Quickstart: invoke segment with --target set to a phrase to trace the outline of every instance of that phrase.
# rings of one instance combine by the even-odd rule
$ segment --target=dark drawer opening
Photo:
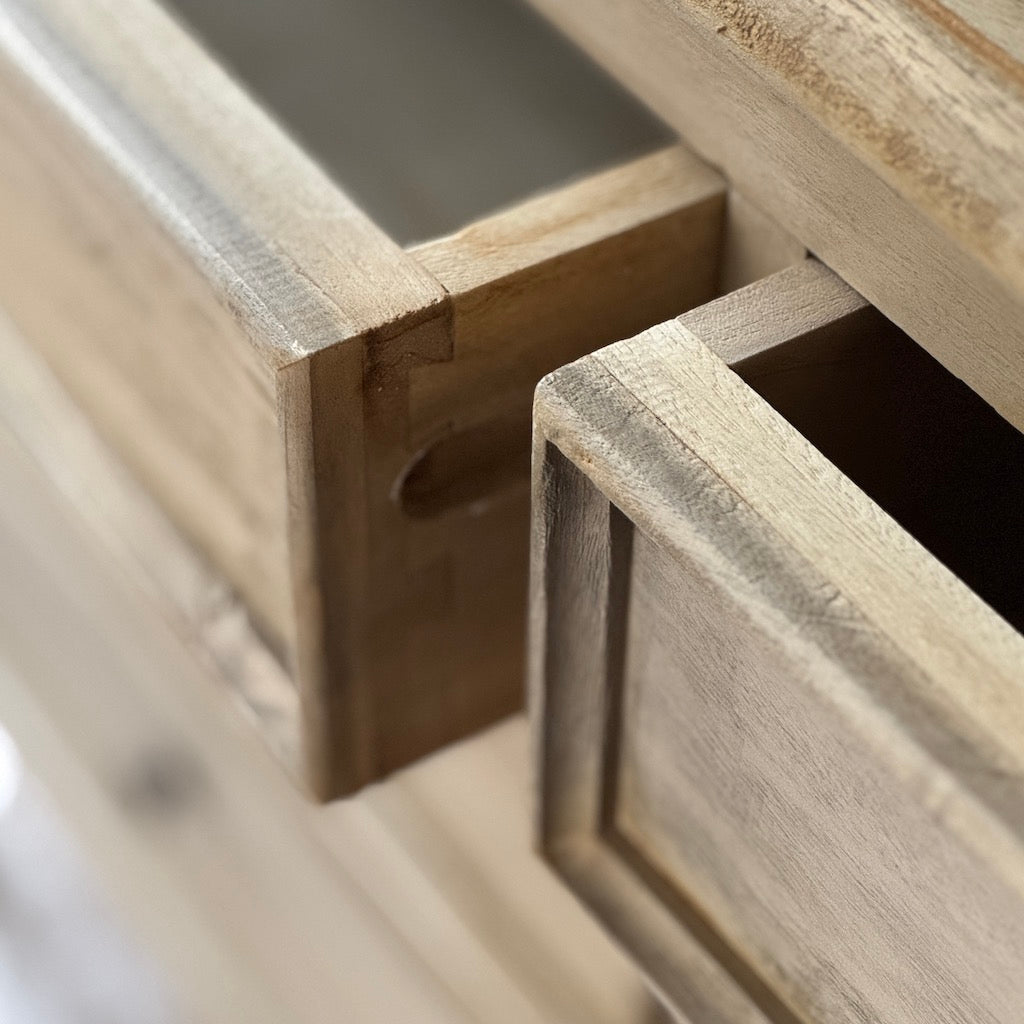
[[[917,344],[874,309],[865,308],[830,329],[758,355],[735,366],[736,371],[815,446],[932,553],[1018,630],[1024,630],[1024,436]]]

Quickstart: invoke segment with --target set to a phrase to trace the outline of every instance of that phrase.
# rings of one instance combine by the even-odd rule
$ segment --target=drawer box
[[[822,265],[810,261],[556,371],[541,383],[536,401],[530,671],[542,849],[558,871],[636,957],[669,1004],[691,1021],[1016,1021],[1024,1000],[1024,803],[1024,648],[1021,588],[1024,438]]]
[[[0,6],[0,302],[129,465],[245,601],[257,626],[297,682],[307,778],[321,797],[345,793],[510,711],[521,702],[529,500],[529,408],[536,379],[570,359],[704,302],[748,273],[784,267],[803,252],[795,242],[727,194],[721,177],[680,147],[664,149],[495,213],[450,236],[405,249],[362,213],[166,14],[147,0],[101,0],[86,7],[69,0],[5,0]]]

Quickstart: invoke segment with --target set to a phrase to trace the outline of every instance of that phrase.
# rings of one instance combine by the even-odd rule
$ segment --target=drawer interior
[[[1018,630],[1024,630],[1024,589],[1019,585],[1024,556],[1024,436],[917,344],[874,309],[863,308],[846,321],[732,364],[739,375],[891,516]]]
[[[672,138],[667,129],[519,0],[344,0],[261,0],[256,5],[238,0],[168,0],[170,4],[385,230],[402,244],[442,235],[521,197],[660,146]]]

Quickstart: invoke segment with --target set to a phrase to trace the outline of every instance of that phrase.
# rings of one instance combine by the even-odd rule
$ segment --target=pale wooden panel
[[[34,463],[63,502],[98,541],[119,569],[127,573],[196,655],[214,668],[222,680],[242,698],[244,708],[254,716],[267,743],[298,781],[301,777],[298,692],[284,667],[260,639],[249,612],[232,588],[171,525],[166,513],[98,436],[94,424],[76,407],[40,356],[0,313],[0,425]]]
[[[707,935],[692,929],[692,919],[681,928],[675,907],[666,907],[659,892],[639,883],[632,869],[599,839],[605,817],[607,763],[612,756],[608,716],[614,713],[614,697],[605,689],[622,657],[623,605],[628,578],[630,528],[591,481],[549,441],[539,433],[534,492],[545,511],[544,522],[535,522],[530,613],[530,709],[538,799],[535,805],[537,838],[542,852],[577,895],[593,910],[612,935],[634,956],[675,1013],[698,1024],[766,1024],[767,1019],[750,994],[706,946]],[[608,377],[580,378],[581,390],[611,399],[602,405],[612,423],[634,413],[635,407],[617,402]],[[552,422],[566,422],[554,395],[545,394],[543,400]]]
[[[988,861],[986,829],[969,841],[951,834],[948,823],[925,794],[958,784],[887,722],[886,711],[858,698],[856,676],[836,669],[836,652],[804,648],[774,623],[758,622],[742,599],[726,593],[712,569],[665,550],[638,531],[633,547],[628,653],[622,693],[615,827],[643,860],[700,907],[738,959],[750,964],[801,1020],[930,1022],[945,1019],[1014,1021],[1024,996],[1017,966],[1024,952],[1024,893]],[[834,645],[856,650],[848,635],[862,624],[849,612]],[[876,652],[870,669],[914,676],[909,666],[886,665]]]
[[[801,3],[752,0],[730,4],[692,0],[532,0],[544,12],[671,123],[696,151],[724,170],[732,182],[1019,427],[1024,426],[1020,386],[1024,352],[1019,326],[1024,295],[1024,228],[1019,201],[1024,153],[1024,109],[1018,99],[1023,73],[1013,51],[1012,35],[998,29],[1005,12],[998,4],[972,5],[969,24],[940,3],[900,2],[869,10],[852,0],[812,9]]]
[[[4,243],[0,250],[0,283],[4,304],[90,411],[107,436],[122,442],[134,469],[234,579],[281,651],[291,636],[287,561],[283,463],[276,419],[273,375],[240,331],[230,310],[219,305],[202,275],[126,190],[7,63],[2,66],[0,174]]]
[[[0,642],[4,666],[0,716],[93,853],[103,881],[180,983],[180,991],[198,1020],[248,1021],[421,1020],[449,1022],[471,1020],[444,986],[395,934],[362,889],[332,863],[327,848],[310,827],[309,811],[257,741],[234,723],[231,706],[138,593],[120,583],[4,438],[0,469],[0,577]]]
[[[936,505],[972,510],[950,532],[958,547],[940,552],[951,565],[967,551],[964,575],[973,572],[975,532],[1016,565],[1021,501],[1001,502],[1024,458],[1017,434],[825,269],[811,261],[596,354],[550,376],[539,390],[530,670],[541,790],[539,828],[548,857],[637,957],[671,1002],[697,1021],[733,1019],[739,990],[748,1001],[741,1012],[781,1020],[1014,1020],[1023,996],[1016,967],[1024,940],[1024,800],[1020,791],[1024,638],[977,596],[1013,615],[1015,598],[987,568],[969,589],[856,486],[860,481],[935,547]],[[986,449],[981,443],[960,472],[947,450],[985,425],[997,465],[972,476]],[[731,354],[739,371],[800,425],[800,434],[703,343]],[[925,428],[891,419],[900,406],[934,418]],[[915,489],[935,471],[938,484],[921,505]],[[857,475],[852,481],[811,446],[814,442]]]

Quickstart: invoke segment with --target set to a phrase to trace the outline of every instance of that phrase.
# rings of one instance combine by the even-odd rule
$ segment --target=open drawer
[[[1024,732],[1024,528],[1024,438],[821,264],[809,261],[561,369],[542,381],[536,398],[530,671],[539,791],[539,842],[552,864],[639,961],[666,1000],[693,1023],[732,1021],[1016,1021],[1024,1000]]]
[[[681,147],[663,148],[665,130],[562,48],[542,59],[567,66],[545,110],[586,93],[582,106],[519,119],[555,134],[584,115],[612,120],[579,128],[586,140],[521,175],[479,174],[485,186],[468,196],[440,188],[447,166],[437,153],[389,148],[386,125],[377,131],[375,152],[392,163],[357,177],[356,188],[373,205],[383,202],[375,187],[399,166],[434,192],[381,210],[405,243],[423,226],[450,229],[491,204],[512,205],[448,236],[405,249],[359,209],[159,7],[147,0],[1,0],[0,7],[0,303],[129,465],[244,601],[259,631],[298,684],[307,775],[321,797],[345,793],[512,710],[521,703],[529,501],[529,418],[533,387],[545,371],[710,299],[755,264],[769,271],[800,257],[801,248],[754,213],[734,218],[721,177]],[[321,82],[318,135],[304,104],[317,90],[275,90],[274,79],[330,67],[330,37],[355,60],[376,48],[348,37],[366,20],[390,18],[374,5],[305,4],[313,23],[285,4],[264,6],[261,20],[242,6],[217,25],[227,6],[182,3],[266,91],[343,179],[372,140],[328,115],[345,105]],[[426,41],[413,35],[391,52],[383,117],[431,89],[421,57],[404,59],[402,47]],[[584,172],[596,173],[534,199],[524,194]],[[500,4],[503,39],[515,30],[511,5]],[[487,23],[463,5],[477,35]],[[403,6],[406,29],[420,6]]]

